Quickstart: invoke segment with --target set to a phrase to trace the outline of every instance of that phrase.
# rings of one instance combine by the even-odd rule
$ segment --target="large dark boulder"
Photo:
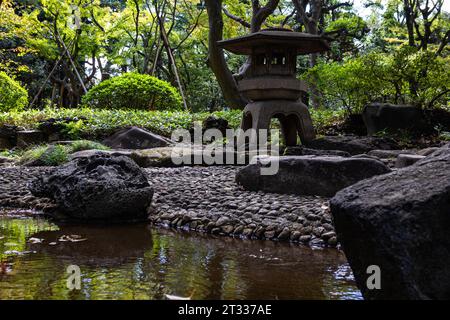
[[[355,276],[357,284],[366,299],[450,299],[450,148],[440,150],[411,166],[388,174],[363,181],[341,191],[331,200],[331,208],[338,239],[342,245]],[[380,266],[381,273],[381,290],[369,290],[366,285],[368,277],[367,268],[372,265]]]
[[[173,142],[166,138],[141,128],[135,127],[130,127],[119,131],[104,140],[102,143],[114,149],[146,149],[162,147],[166,147],[172,144]]]
[[[248,190],[270,192],[286,194],[312,195],[325,196],[333,196],[336,192],[361,180],[377,175],[388,173],[391,170],[381,162],[376,160],[364,158],[356,158],[309,156],[286,156],[284,157],[275,157],[255,158],[253,163],[239,170],[236,176],[236,182]],[[274,164],[270,162],[278,162],[279,168],[278,172],[274,175],[262,175],[260,169]]]
[[[384,150],[391,150],[400,149],[397,143],[393,140],[388,138],[376,137],[364,137],[349,135],[344,135],[342,136],[325,136],[314,140],[306,144],[306,147],[314,149],[325,150],[338,150],[350,153],[352,155],[356,155],[366,153],[370,151],[379,149]]]
[[[424,130],[427,128],[427,124],[425,116],[421,108],[419,107],[408,105],[398,105],[377,103],[373,103],[366,106],[363,111],[362,115],[367,128],[368,135],[373,135],[378,132],[385,130],[392,131],[403,129],[413,132],[419,132]]]
[[[123,156],[95,155],[94,156],[78,158],[37,178],[30,183],[29,188],[33,195],[54,199],[58,206],[58,213],[68,218],[91,221],[100,220],[104,221],[129,220],[144,220],[147,216],[147,209],[151,203],[153,192],[144,173],[132,159]]]

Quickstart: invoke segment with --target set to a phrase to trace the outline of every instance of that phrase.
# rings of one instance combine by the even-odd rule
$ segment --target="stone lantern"
[[[303,144],[315,138],[315,133],[307,106],[298,99],[307,91],[304,83],[296,78],[297,55],[323,52],[329,49],[328,43],[320,36],[296,32],[286,29],[268,29],[241,37],[220,41],[219,46],[235,54],[250,56],[250,64],[242,79],[238,80],[238,88],[241,94],[250,101],[245,108],[241,125],[241,129],[245,130],[252,129],[269,129],[272,117],[279,119],[284,140],[287,146],[297,145],[297,136]]]

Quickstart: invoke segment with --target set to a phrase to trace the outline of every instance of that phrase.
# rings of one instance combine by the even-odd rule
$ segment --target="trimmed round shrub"
[[[148,75],[133,73],[125,73],[125,74],[106,80],[91,88],[83,98],[83,104],[94,108],[119,109],[163,110],[177,110],[181,108],[182,104],[181,96],[176,89],[167,82]]]
[[[5,112],[15,110],[21,111],[28,103],[28,95],[27,90],[22,87],[19,82],[11,78],[4,72],[0,72],[0,112]]]

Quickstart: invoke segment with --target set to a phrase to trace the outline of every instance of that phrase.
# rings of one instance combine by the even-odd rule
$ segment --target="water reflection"
[[[153,229],[144,224],[136,225],[96,226],[56,225],[40,219],[0,218],[0,257],[4,267],[0,273],[0,299],[163,299],[166,295],[191,296],[195,299],[353,299],[361,297],[354,284],[344,256],[335,249],[314,250],[289,244],[264,241],[245,241],[221,237],[217,238],[204,235],[194,235],[166,230]],[[82,291],[69,291],[66,287],[66,267],[72,264],[80,265],[82,273]]]

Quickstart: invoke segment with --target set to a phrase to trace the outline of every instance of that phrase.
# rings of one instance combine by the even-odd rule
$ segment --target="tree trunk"
[[[218,46],[217,42],[223,39],[223,28],[222,5],[222,0],[205,0],[209,21],[209,51],[208,62],[209,66],[213,71],[220,86],[225,100],[231,109],[240,109],[244,108],[247,102],[238,91],[237,84],[233,76],[226,63],[223,50]]]
[[[301,20],[300,22],[303,24],[307,33],[315,35],[319,35],[319,24],[322,13],[323,1],[321,0],[306,1],[302,0],[293,0],[293,3]],[[309,85],[310,97],[311,101],[310,105],[314,108],[320,108],[320,99],[321,93],[318,89],[316,85],[316,80],[314,79]],[[310,54],[310,68],[313,68],[317,64],[318,54]],[[309,4],[309,13],[305,11]]]
[[[415,46],[414,31],[414,24],[413,9],[411,5],[410,0],[404,0],[404,7],[405,21],[407,26],[408,38],[408,42],[409,46]]]

